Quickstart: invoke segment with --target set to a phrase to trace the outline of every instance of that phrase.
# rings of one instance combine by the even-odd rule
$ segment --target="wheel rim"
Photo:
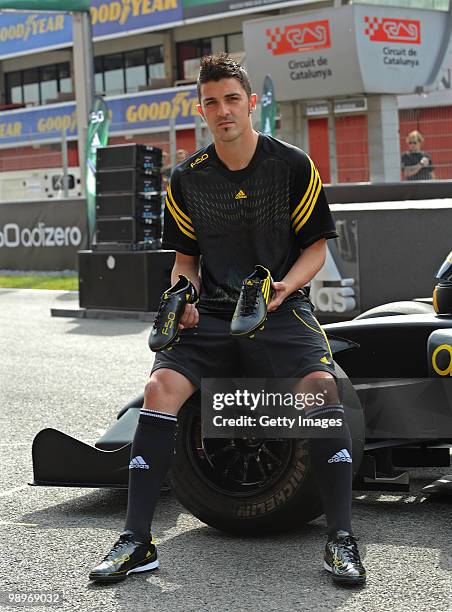
[[[187,455],[198,475],[209,487],[229,496],[244,497],[250,497],[271,487],[286,471],[294,454],[295,440],[291,439],[259,439],[255,438],[227,439],[203,439],[201,435],[201,421],[199,415],[191,415],[188,427],[189,435],[185,438],[187,446]]]

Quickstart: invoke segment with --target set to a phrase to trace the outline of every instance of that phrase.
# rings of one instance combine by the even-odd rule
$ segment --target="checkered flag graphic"
[[[375,32],[378,31],[383,21],[381,18],[375,17],[371,17],[365,16],[364,19],[366,26],[365,31],[364,29],[364,34],[370,37],[374,36]]]
[[[266,29],[267,41],[267,49],[272,51],[278,48],[279,43],[282,40],[283,34],[278,26],[274,30],[270,29]]]

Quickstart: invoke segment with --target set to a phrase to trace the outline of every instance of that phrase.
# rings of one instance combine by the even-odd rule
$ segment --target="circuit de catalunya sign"
[[[316,99],[361,94],[408,94],[432,88],[445,60],[452,27],[447,12],[358,4],[341,7],[287,14],[244,22],[244,37],[247,66],[253,77],[254,87],[259,90],[267,74],[271,75],[279,100]]]

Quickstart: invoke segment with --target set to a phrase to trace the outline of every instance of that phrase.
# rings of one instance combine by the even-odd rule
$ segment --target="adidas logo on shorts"
[[[328,463],[346,462],[351,463],[352,463],[352,459],[347,449],[342,449],[333,455],[328,461]]]
[[[131,460],[129,465],[129,469],[135,469],[133,468],[142,469],[149,469],[149,466],[145,461],[142,456],[136,456]]]

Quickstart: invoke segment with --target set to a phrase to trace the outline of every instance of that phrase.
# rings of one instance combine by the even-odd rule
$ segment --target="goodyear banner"
[[[136,31],[147,31],[171,23],[182,21],[182,7],[181,0],[91,0],[91,15],[94,39],[104,38]],[[58,14],[0,13],[0,59],[9,56],[30,53],[34,51],[58,47],[68,46],[72,45],[72,17],[68,14]]]
[[[194,127],[194,121],[197,114],[196,106],[197,98],[195,87],[160,90],[158,93],[145,93],[137,95],[106,99],[109,114],[111,122],[110,133],[138,132],[143,131],[164,131],[168,129],[170,118],[174,118],[176,127]],[[60,140],[63,130],[70,141],[77,137],[75,103],[65,103],[31,109],[23,109],[2,113],[0,117],[0,148],[18,144],[26,144],[38,142],[55,142]]]

